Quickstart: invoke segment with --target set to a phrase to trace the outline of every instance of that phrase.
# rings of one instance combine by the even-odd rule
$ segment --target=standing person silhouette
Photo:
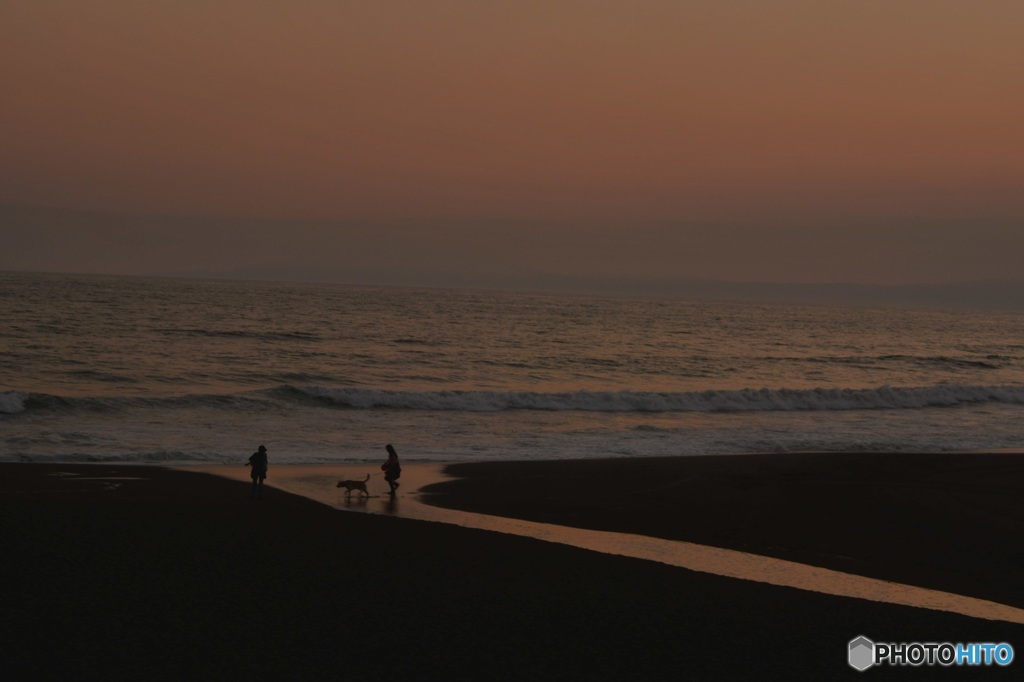
[[[250,473],[252,480],[252,485],[251,496],[255,497],[258,495],[261,499],[263,495],[263,483],[267,474],[268,465],[267,450],[264,445],[260,445],[257,451],[250,456],[246,465],[252,468]]]
[[[388,483],[390,487],[390,495],[394,496],[399,485],[397,479],[400,477],[401,469],[397,453],[392,444],[387,444],[386,449],[389,454],[389,459],[380,467],[385,473],[385,479]]]

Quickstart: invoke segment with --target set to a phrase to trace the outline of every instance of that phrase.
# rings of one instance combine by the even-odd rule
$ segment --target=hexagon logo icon
[[[870,667],[874,664],[874,642],[863,636],[859,636],[849,642],[848,657],[849,665],[859,671],[863,671]]]

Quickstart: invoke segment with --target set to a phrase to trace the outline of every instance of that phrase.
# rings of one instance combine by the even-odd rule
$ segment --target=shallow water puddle
[[[372,475],[368,486],[370,497],[355,493],[349,495],[335,485],[341,479],[361,479],[377,466],[371,464],[285,466],[272,468],[269,479],[275,487],[343,510],[393,515],[405,518],[431,521],[528,537],[605,553],[654,561],[701,572],[834,595],[957,613],[973,617],[1024,624],[1024,609],[945,592],[895,583],[738,551],[645,536],[573,528],[446,509],[428,505],[420,501],[417,489],[407,485],[394,499],[386,494],[387,487],[380,475]],[[444,464],[403,463],[404,481],[415,480],[421,487],[449,479],[443,474]],[[237,480],[248,480],[247,468],[209,467],[183,467],[184,469],[218,475]]]

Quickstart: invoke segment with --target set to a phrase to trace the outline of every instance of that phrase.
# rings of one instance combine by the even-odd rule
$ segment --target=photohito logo
[[[1013,647],[1007,643],[876,643],[864,636],[859,636],[848,643],[848,664],[859,671],[863,671],[875,665],[906,666],[936,665],[947,666],[989,666],[993,665],[1006,666],[1013,662],[1014,654]]]

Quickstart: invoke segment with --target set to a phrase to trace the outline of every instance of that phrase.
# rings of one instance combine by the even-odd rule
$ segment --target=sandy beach
[[[1024,626],[769,585],[469,528],[379,514],[353,514],[271,487],[263,499],[250,499],[247,483],[189,471],[123,465],[3,464],[0,468],[0,519],[3,667],[4,679],[61,679],[80,676],[161,679],[244,677],[255,679],[359,679],[393,675],[408,679],[765,679],[829,679],[860,675],[846,663],[846,644],[858,634],[889,642],[1007,642],[1022,650]],[[430,486],[422,498],[447,507],[592,529],[621,531],[704,543],[1022,606],[1020,535],[1024,460],[1014,455],[866,455],[705,457],[453,465],[449,471],[461,480]],[[399,502],[419,485],[405,474]],[[892,668],[867,673],[907,675],[914,671]],[[929,674],[958,674],[955,669],[928,669]]]
[[[427,489],[426,501],[446,507],[568,526],[633,533],[727,548],[1024,607],[1024,581],[1018,573],[1024,562],[1024,551],[1016,540],[1024,524],[1024,454],[803,454],[479,463],[449,466],[446,473],[462,479]]]

